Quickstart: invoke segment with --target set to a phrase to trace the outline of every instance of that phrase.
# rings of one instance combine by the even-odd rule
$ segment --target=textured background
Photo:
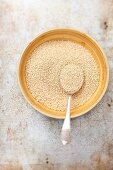
[[[55,0],[0,0],[0,170],[113,170],[113,0]],[[72,132],[73,138],[71,144],[63,147],[59,139],[61,127],[63,122],[61,120],[57,120],[46,117],[34,110],[25,100],[22,95],[18,86],[17,77],[17,65],[22,52],[28,43],[40,33],[56,27],[58,28],[62,27],[78,29],[87,33],[97,40],[103,48],[107,56],[110,67],[110,82],[106,93],[102,100],[94,109],[84,116],[72,120]]]

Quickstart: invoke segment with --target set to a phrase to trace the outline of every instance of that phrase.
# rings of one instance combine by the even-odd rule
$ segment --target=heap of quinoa
[[[90,98],[96,90],[98,86],[99,82],[99,69],[93,57],[93,56],[88,49],[77,43],[69,41],[63,41],[60,40],[56,41],[49,41],[42,44],[34,49],[30,54],[26,63],[26,67],[25,74],[27,86],[33,97],[39,102],[40,102],[49,108],[56,110],[62,111],[66,110],[68,95],[61,86],[60,81],[60,75],[63,68],[67,65],[73,64],[78,66],[83,70],[84,74],[84,82],[82,87],[78,92],[73,95],[72,96],[71,107],[72,109],[83,104],[90,99]]]

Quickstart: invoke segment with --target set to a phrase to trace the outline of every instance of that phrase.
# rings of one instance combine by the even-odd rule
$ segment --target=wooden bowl
[[[95,92],[88,101],[83,104],[83,105],[71,110],[71,116],[72,118],[77,117],[84,114],[90,110],[100,101],[104,94],[107,88],[109,77],[109,69],[107,59],[103,51],[97,42],[92,38],[88,35],[83,33],[76,30],[66,29],[53,29],[55,30],[51,30],[42,34],[36,38],[28,45],[23,53],[19,63],[18,76],[19,83],[22,93],[28,102],[38,111],[42,113],[47,116],[55,118],[62,119],[65,117],[65,112],[60,111],[56,111],[49,108],[45,106],[41,103],[37,102],[33,97],[29,91],[26,84],[25,77],[25,65],[31,51],[34,50],[35,47],[47,41],[54,40],[68,40],[76,42],[89,49],[93,55],[94,58],[99,67],[100,71],[100,76],[99,85],[96,91]]]

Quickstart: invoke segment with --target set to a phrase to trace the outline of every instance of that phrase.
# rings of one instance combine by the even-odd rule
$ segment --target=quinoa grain
[[[84,74],[82,69],[78,66],[73,64],[68,64],[70,65],[66,65],[61,71],[60,78],[60,83],[62,87],[66,93],[71,95],[77,92],[82,87],[84,80]]]
[[[46,106],[50,108],[55,110],[64,111],[66,108],[68,95],[65,92],[61,87],[60,80],[60,74],[62,69],[66,66],[72,64],[79,66],[84,72],[84,83],[81,89],[76,93],[72,96],[72,99],[71,108],[74,108],[83,104],[88,100],[89,100],[97,88],[98,87],[99,79],[99,69],[92,55],[89,51],[89,50],[84,47],[80,44],[69,41],[64,41],[58,40],[60,41],[51,41],[44,43],[41,45],[35,48],[35,49],[30,55],[26,63],[26,69],[25,74],[27,86],[33,97],[38,101],[42,103]]]

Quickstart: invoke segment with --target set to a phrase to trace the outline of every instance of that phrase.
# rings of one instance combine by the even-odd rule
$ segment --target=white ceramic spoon
[[[65,145],[70,142],[71,137],[70,132],[71,132],[70,121],[70,115],[71,101],[71,97],[74,93],[78,92],[83,84],[84,80],[84,74],[82,69],[78,66],[72,64],[68,64],[70,65],[65,66],[63,70],[61,72],[60,77],[60,81],[61,85],[64,90],[68,95],[68,102],[67,106],[65,119],[62,127],[61,134],[61,140],[63,144],[64,145]]]

